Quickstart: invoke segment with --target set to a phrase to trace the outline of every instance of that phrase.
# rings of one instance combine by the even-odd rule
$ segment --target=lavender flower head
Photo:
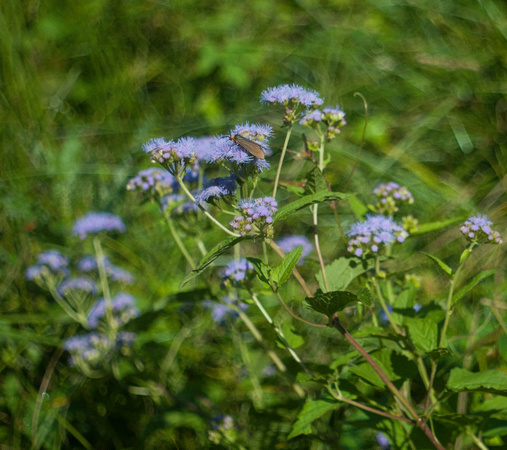
[[[244,258],[242,258],[237,260],[233,260],[228,263],[222,273],[222,284],[225,286],[232,286],[237,287],[245,285],[251,279],[254,274],[254,269],[253,265]]]
[[[211,180],[205,184],[203,188],[195,197],[197,203],[205,203],[203,202],[213,203],[222,198],[229,198],[231,200],[236,191],[238,186],[236,182],[238,177],[234,174],[232,174],[228,177],[224,178],[219,177]]]
[[[502,244],[503,241],[499,232],[490,228],[493,224],[486,215],[478,214],[474,216],[470,216],[460,228],[460,230],[467,240],[471,242],[481,243]]]
[[[72,230],[72,234],[77,236],[83,240],[90,234],[98,233],[104,231],[117,231],[121,233],[126,232],[126,226],[120,217],[114,214],[105,212],[91,212],[77,220],[74,224]]]
[[[169,172],[161,168],[151,168],[139,171],[136,176],[129,180],[126,186],[126,190],[136,190],[153,195],[157,194],[164,195],[176,190],[179,186],[177,182]]]
[[[277,203],[272,197],[265,197],[252,200],[243,199],[239,201],[239,209],[242,215],[235,218],[230,224],[233,229],[240,232],[241,236],[244,236],[248,234],[263,234],[268,238],[272,238],[273,234],[272,226],[273,216],[277,211]]]
[[[229,320],[235,319],[239,316],[237,311],[231,305],[236,305],[240,310],[245,311],[249,305],[227,297],[223,297],[223,304],[215,301],[209,300],[204,301],[203,303],[206,308],[210,309],[212,318],[215,323],[219,324],[223,324],[226,320],[231,319]]]
[[[280,238],[276,243],[280,246],[284,253],[288,253],[296,248],[300,246],[302,247],[302,252],[299,260],[296,266],[302,266],[304,263],[304,258],[312,252],[314,248],[312,244],[308,238],[302,235],[291,235]]]
[[[391,216],[398,211],[400,206],[405,203],[410,204],[414,204],[414,199],[410,191],[405,187],[403,187],[393,181],[385,184],[381,184],[376,187],[372,193],[380,199],[375,205],[375,211],[381,214]]]
[[[194,147],[196,156],[196,160],[194,164],[194,169],[198,170],[201,166],[201,162],[207,160],[207,156],[210,151],[213,144],[216,138],[213,136],[203,136],[205,137],[194,138]]]
[[[344,118],[346,114],[340,109],[339,105],[333,108],[328,107],[321,111],[317,109],[308,111],[300,121],[301,125],[313,128],[317,127],[321,122],[326,126],[325,133],[327,139],[331,140],[341,133],[341,128],[347,123]]]
[[[261,94],[261,101],[276,104],[280,104],[285,106],[301,104],[308,108],[313,107],[317,107],[323,104],[323,100],[319,96],[318,92],[304,88],[300,86],[293,84],[292,85],[284,84],[264,90]]]
[[[56,250],[49,250],[42,252],[38,255],[36,264],[27,268],[25,272],[25,277],[29,280],[33,280],[47,272],[57,275],[64,276],[68,275],[69,258],[63,255]]]
[[[261,145],[263,148],[264,153],[268,156],[271,156],[273,152],[268,145],[268,139],[272,136],[273,130],[269,125],[255,124],[249,124],[248,122],[244,124],[237,125],[230,131],[230,135],[239,135],[245,138],[253,141]]]
[[[103,263],[105,271],[111,281],[116,281],[121,282],[125,284],[131,284],[134,282],[134,278],[131,273],[124,269],[116,266],[112,263],[108,257],[104,257]],[[79,271],[87,273],[94,271],[98,271],[98,266],[96,258],[92,256],[85,256],[78,261],[77,268]]]
[[[135,299],[130,294],[124,293],[120,293],[110,299],[110,304],[114,322],[117,327],[121,326],[130,321],[130,320],[139,316],[140,312],[135,306]],[[90,328],[97,328],[101,319],[106,315],[106,310],[107,304],[106,299],[102,298],[97,301],[88,314],[88,324]]]
[[[160,164],[168,170],[173,176],[180,172],[182,167],[185,167],[194,164],[197,158],[194,139],[190,138],[180,138],[177,142],[171,141],[166,141],[162,138],[155,138],[157,139],[152,139],[143,145],[143,151],[148,154],[149,154],[151,162]]]
[[[57,289],[59,294],[63,297],[73,293],[90,294],[94,295],[98,293],[98,288],[95,282],[89,278],[80,276],[80,277],[68,278],[64,280],[58,285]]]
[[[130,346],[137,337],[135,333],[121,331],[116,335],[116,339],[113,343],[106,335],[95,332],[92,332],[85,335],[72,336],[64,341],[64,347],[70,354],[69,365],[74,366],[82,367],[89,370],[90,367],[94,368],[99,366],[105,361],[113,357],[116,352]]]
[[[382,250],[395,243],[403,243],[408,236],[408,232],[391,218],[381,215],[368,215],[365,222],[357,222],[353,224],[348,235],[352,237],[348,244],[348,251],[358,257],[365,256],[369,253],[377,254]]]
[[[317,92],[312,90],[308,90],[294,84],[292,85],[285,84],[270,88],[261,93],[261,101],[271,103],[276,105],[279,104],[285,107],[284,123],[291,124],[295,122],[300,116],[300,112],[297,111],[300,105],[312,110],[323,104],[323,100],[319,96]]]
[[[178,193],[175,193],[164,196],[161,200],[161,207],[163,211],[169,211],[172,215],[176,216],[180,216],[185,215],[191,213],[196,213],[200,210],[196,202],[190,201],[186,195]]]

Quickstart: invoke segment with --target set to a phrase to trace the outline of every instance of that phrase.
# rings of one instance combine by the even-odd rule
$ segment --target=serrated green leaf
[[[205,255],[200,261],[197,267],[188,274],[185,277],[180,283],[179,288],[181,288],[192,279],[199,275],[220,256],[235,245],[243,240],[250,238],[246,236],[245,237],[241,236],[242,237],[231,237],[226,239],[218,244]]]
[[[495,269],[491,269],[479,273],[465,286],[461,289],[453,296],[452,301],[452,305],[459,301],[462,297],[476,286],[479,282],[488,277],[494,274],[496,271]]]
[[[471,372],[467,370],[459,368],[455,368],[451,370],[446,387],[450,390],[456,392],[461,392],[465,391],[470,392],[489,392],[504,396],[507,396],[507,375],[498,370],[487,370],[479,372]]]
[[[283,285],[290,277],[295,267],[301,256],[302,250],[302,246],[298,246],[286,255],[285,256],[280,263],[272,272],[272,277],[274,282],[279,286]]]
[[[372,306],[373,295],[371,291],[367,288],[365,287],[360,289],[357,295],[359,301],[368,307]]]
[[[322,203],[340,199],[347,199],[356,194],[348,194],[336,192],[330,192],[326,190],[311,195],[307,195],[295,201],[290,203],[284,207],[280,209],[273,219],[273,223],[275,223],[286,218],[290,215],[299,210],[314,204]]]
[[[438,330],[437,323],[431,320],[423,318],[415,318],[405,317],[405,322],[408,328],[411,340],[417,349],[424,352],[430,352],[434,350],[438,347]]]
[[[314,194],[321,191],[328,191],[328,184],[321,170],[316,166],[306,175],[307,181],[305,188],[305,194],[309,195]]]
[[[423,252],[422,253],[428,257],[435,263],[446,273],[449,278],[452,278],[454,275],[453,270],[445,263],[441,260],[439,258],[427,253]]]
[[[446,357],[448,357],[452,355],[452,354],[448,349],[444,348],[437,348],[428,352],[427,353],[433,361],[437,361]]]
[[[302,434],[306,435],[311,433],[311,423],[313,422],[322,416],[327,412],[333,409],[337,406],[337,401],[329,397],[316,399],[306,403],[301,411],[298,415],[298,419],[294,424],[290,433],[287,438],[291,439]]]
[[[355,294],[345,291],[332,291],[327,293],[318,294],[313,297],[307,297],[305,300],[311,309],[326,315],[330,320],[335,313],[342,310],[350,304],[350,303],[359,301],[357,296]]]
[[[271,268],[265,264],[260,259],[249,257],[245,258],[253,265],[257,275],[258,280],[266,287],[270,287],[270,274]]]
[[[358,276],[374,267],[374,259],[366,259],[366,260],[355,257],[342,257],[335,260],[330,264],[325,266],[326,273],[329,289],[331,291],[337,291],[346,289],[350,282]],[[320,289],[326,292],[322,271],[320,271],[315,277],[319,284]]]

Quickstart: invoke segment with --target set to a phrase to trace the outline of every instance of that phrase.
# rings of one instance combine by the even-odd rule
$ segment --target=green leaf
[[[417,229],[410,233],[412,235],[419,235],[434,231],[436,231],[451,225],[462,222],[467,218],[459,217],[443,221],[434,222],[423,224],[418,224]]]
[[[453,296],[452,301],[452,305],[459,301],[462,297],[476,286],[479,282],[488,277],[494,274],[496,271],[495,269],[491,269],[479,273],[465,286],[461,289]]]
[[[417,349],[424,352],[430,352],[438,348],[438,330],[437,323],[432,320],[428,319],[405,317],[405,322],[408,328],[411,339]]]
[[[220,256],[228,250],[233,247],[238,243],[245,239],[250,238],[246,236],[245,237],[241,237],[231,237],[226,239],[218,244],[203,257],[200,261],[197,267],[188,274],[185,277],[180,283],[179,288],[181,288],[192,279],[199,275]]]
[[[282,322],[281,329],[286,340],[289,345],[294,349],[299,347],[304,344],[305,341],[303,337],[299,334],[295,328],[291,323],[287,322]],[[277,345],[281,348],[285,349],[286,345],[279,339],[277,339]]]
[[[374,262],[373,258],[367,259],[366,260],[355,257],[342,257],[333,261],[330,265],[326,265],[325,268],[329,289],[331,291],[345,290],[353,279],[374,267]],[[315,277],[319,284],[320,289],[326,292],[322,271],[320,271]]]
[[[351,207],[352,211],[356,217],[356,218],[361,219],[367,214],[369,210],[366,205],[359,200],[356,196],[354,196],[348,199],[349,205]]]
[[[311,433],[311,423],[313,422],[322,416],[327,412],[333,409],[337,406],[337,401],[329,397],[322,398],[313,400],[306,403],[301,411],[298,415],[298,419],[294,424],[290,433],[286,439],[291,439],[302,434],[306,435]]]
[[[333,291],[326,293],[318,294],[313,297],[307,297],[305,300],[311,309],[327,316],[331,320],[335,313],[342,310],[350,304],[350,303],[359,301],[358,297],[354,294],[346,291]]]
[[[365,287],[360,289],[357,295],[359,301],[368,307],[371,307],[373,303],[372,300],[373,300],[373,296],[372,292],[367,288]]]
[[[454,274],[451,268],[441,260],[439,258],[427,253],[423,252],[422,253],[427,256],[434,262],[447,274],[449,278],[453,278]]]
[[[247,257],[246,259],[253,265],[257,275],[258,280],[266,287],[269,288],[270,286],[270,273],[272,269],[270,267],[263,263],[263,261],[257,258]]]
[[[307,181],[305,188],[305,194],[308,195],[323,191],[329,191],[328,183],[323,174],[321,170],[316,166],[306,175]]]
[[[296,265],[300,258],[302,252],[303,246],[298,246],[284,257],[280,263],[272,272],[272,277],[274,282],[279,286],[283,285],[290,277]]]
[[[307,195],[295,201],[290,203],[284,207],[280,209],[273,219],[273,223],[275,223],[286,218],[290,215],[299,210],[314,204],[327,202],[340,199],[347,199],[356,194],[348,194],[336,192],[330,192],[326,190],[311,195]]]
[[[507,396],[507,375],[499,370],[487,370],[479,372],[471,372],[467,370],[459,368],[455,368],[451,370],[446,387],[450,390],[456,392],[461,392],[465,391],[470,392],[486,392],[495,393],[503,396]]]
[[[448,349],[439,347],[435,349],[428,352],[427,353],[433,361],[437,361],[443,358],[451,356],[452,354]]]

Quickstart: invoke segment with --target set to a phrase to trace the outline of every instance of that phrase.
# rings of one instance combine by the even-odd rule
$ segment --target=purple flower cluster
[[[140,312],[135,306],[135,299],[130,294],[124,293],[120,293],[110,299],[110,305],[115,325],[115,326],[119,327],[130,321],[130,320],[139,316]],[[107,303],[105,299],[102,298],[97,301],[88,314],[88,326],[93,329],[98,327],[100,321],[106,314]]]
[[[470,216],[460,228],[460,230],[467,240],[471,242],[498,244],[502,244],[503,241],[499,232],[490,228],[493,224],[486,215],[478,214],[475,216]]]
[[[344,118],[345,114],[338,105],[334,108],[326,108],[321,111],[317,109],[317,110],[310,111],[301,119],[300,124],[309,127],[316,127],[322,122],[326,127],[326,138],[330,140],[336,137],[341,132],[341,128],[347,123]]]
[[[169,210],[172,215],[185,215],[189,213],[196,213],[200,210],[196,202],[190,201],[186,195],[178,193],[175,193],[164,196],[161,200],[161,207],[163,211]]]
[[[211,180],[206,183],[201,191],[195,196],[197,203],[205,203],[203,202],[213,203],[222,198],[232,198],[236,191],[238,186],[236,182],[238,177],[234,174],[232,174],[228,177],[224,178],[216,178]]]
[[[388,183],[379,185],[375,188],[373,192],[380,200],[375,205],[375,211],[381,214],[392,216],[399,208],[403,203],[410,204],[414,204],[414,199],[410,191],[405,187],[403,187],[393,181]]]
[[[230,261],[225,267],[222,273],[222,284],[226,286],[231,286],[238,287],[244,285],[254,274],[254,269],[253,265],[244,258],[239,259]]]
[[[264,153],[269,156],[272,152],[268,145],[268,141],[272,131],[271,127],[259,124],[245,124],[238,125],[231,130],[229,135],[217,137],[204,157],[207,163],[229,163],[226,167],[230,172],[237,173],[243,172],[247,169],[255,169],[259,174],[271,166],[265,159],[260,159],[253,156],[240,146],[233,142],[230,138],[231,135],[240,135],[245,138],[254,141],[262,146]]]
[[[64,280],[59,284],[57,289],[59,294],[63,297],[76,292],[83,294],[90,294],[94,295],[98,293],[98,288],[95,282],[89,278],[85,277],[76,277],[72,278],[68,278]]]
[[[204,301],[203,303],[206,308],[210,309],[212,318],[214,322],[218,324],[222,324],[228,319],[236,319],[238,315],[237,311],[230,305],[236,305],[240,310],[245,311],[249,305],[232,299],[228,297],[224,297],[223,300],[224,303],[219,303],[215,301],[209,300]]]
[[[270,88],[261,93],[261,101],[275,104],[282,104],[285,108],[284,123],[291,124],[295,122],[300,116],[300,112],[297,111],[300,105],[307,108],[307,109],[312,110],[323,104],[323,100],[321,99],[316,91],[305,89],[301,86],[285,84]]]
[[[115,266],[106,256],[104,259],[104,265],[105,271],[111,281],[116,281],[121,282],[125,284],[132,284],[134,281],[134,277],[126,270],[122,268]],[[96,258],[92,256],[85,256],[78,261],[77,268],[79,271],[87,273],[87,272],[98,271],[98,266]]]
[[[241,237],[251,233],[256,234],[262,234],[271,239],[273,232],[271,225],[273,221],[273,216],[277,211],[277,203],[272,197],[265,197],[252,200],[243,199],[239,201],[239,209],[242,214],[229,223],[234,230],[240,231]]]
[[[178,188],[179,186],[177,182],[170,173],[163,169],[154,167],[139,171],[136,176],[129,180],[126,186],[126,190],[136,190],[154,195],[156,194],[163,195],[167,194]]]
[[[323,101],[319,96],[318,92],[304,88],[294,84],[291,85],[285,84],[270,88],[269,88],[261,93],[261,101],[276,104],[280,104],[286,106],[292,105],[294,107],[301,104],[308,108],[322,105]]]
[[[56,250],[49,250],[42,252],[38,255],[36,264],[27,268],[25,272],[25,275],[28,280],[33,280],[43,275],[47,270],[50,273],[62,276],[68,275],[69,271],[68,267],[69,265],[69,258],[63,255]]]
[[[182,166],[192,165],[197,159],[194,139],[190,138],[180,138],[177,142],[171,141],[166,141],[162,138],[154,138],[143,145],[144,152],[150,155],[150,158],[153,163],[158,163],[168,169],[171,174],[175,175]]]
[[[308,238],[302,235],[291,235],[280,238],[277,243],[283,251],[284,253],[288,253],[301,245],[302,251],[301,256],[296,266],[300,266],[304,264],[304,258],[310,254],[313,251],[314,247]]]
[[[72,230],[72,234],[77,236],[83,240],[90,234],[98,233],[104,231],[117,231],[121,233],[126,232],[126,226],[120,217],[114,214],[105,212],[91,212],[77,220],[74,224]]]
[[[368,215],[365,222],[357,222],[353,224],[348,235],[352,237],[348,244],[348,251],[358,257],[364,256],[370,253],[378,254],[384,248],[394,243],[403,243],[408,236],[408,232],[391,218],[381,215]]]
[[[64,341],[64,347],[70,354],[70,365],[77,366],[98,366],[112,353],[126,347],[130,347],[137,336],[133,333],[124,331],[120,331],[117,335],[116,340],[113,342],[105,335],[96,332],[92,332],[85,335],[74,336],[69,338]]]

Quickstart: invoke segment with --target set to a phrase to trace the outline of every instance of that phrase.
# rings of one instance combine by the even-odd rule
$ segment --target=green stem
[[[275,179],[275,182],[272,196],[275,200],[276,196],[277,190],[283,162],[285,156],[289,141],[292,130],[293,125],[292,122],[289,126],[286,136],[279,162]]]
[[[358,352],[362,355],[379,376],[391,392],[404,408],[408,414],[412,419],[414,424],[420,428],[426,435],[437,449],[442,450],[446,450],[436,439],[431,430],[410,404],[394,385],[380,367],[366,351],[343,327],[336,316],[333,320],[333,325]]]
[[[163,213],[174,240],[183,255],[192,269],[195,269],[196,265],[191,256],[188,252],[177,231],[171,218],[169,213]]]
[[[182,179],[180,175],[177,175],[176,178],[182,189],[189,198],[195,203],[196,203],[200,210],[214,223],[224,231],[228,234],[235,237],[240,237],[240,235],[231,231],[228,229],[218,221],[210,214],[204,208],[200,203],[197,203],[195,198],[188,189]]]
[[[279,292],[273,289],[273,291],[278,299],[282,305],[291,316],[297,320],[302,322],[308,325],[318,327],[325,327],[329,325],[325,324],[322,324],[309,321],[299,316],[292,311],[285,302]]]

